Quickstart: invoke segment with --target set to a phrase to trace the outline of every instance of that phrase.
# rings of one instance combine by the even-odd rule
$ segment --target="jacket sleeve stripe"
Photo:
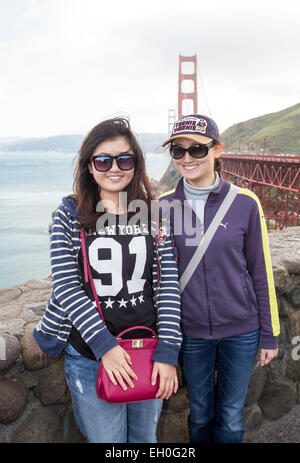
[[[277,301],[274,280],[272,266],[271,258],[269,248],[269,242],[268,233],[263,211],[259,200],[255,194],[251,190],[243,189],[238,192],[249,196],[255,200],[258,208],[261,228],[263,249],[264,258],[266,270],[268,287],[268,291],[270,311],[272,328],[274,336],[278,336],[280,332],[280,328],[278,312]]]

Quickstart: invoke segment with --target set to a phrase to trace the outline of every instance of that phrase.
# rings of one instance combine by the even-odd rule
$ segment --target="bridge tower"
[[[176,121],[176,113],[175,109],[169,109],[168,114],[168,135],[170,135],[174,124]]]
[[[197,87],[197,56],[196,54],[192,56],[185,56],[179,55],[179,64],[178,87],[178,119],[185,115],[184,108],[184,102],[191,101],[193,102],[193,110],[188,112],[189,114],[193,114],[197,113],[198,108]],[[192,63],[191,72],[184,72],[183,63]],[[193,88],[188,92],[184,91],[186,85],[190,85],[188,86]]]

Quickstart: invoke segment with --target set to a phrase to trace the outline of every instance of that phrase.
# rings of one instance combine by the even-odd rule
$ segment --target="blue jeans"
[[[190,442],[194,443],[199,442],[242,442],[244,434],[243,419],[243,410],[249,382],[257,354],[259,342],[259,330],[218,340],[207,340],[184,337],[179,358],[183,376],[183,380],[187,388],[190,407],[190,414],[188,418],[188,425]]]
[[[163,401],[158,399],[128,404],[110,404],[98,399],[96,392],[96,381],[99,363],[84,357],[73,348],[68,342],[65,351],[65,377],[71,393],[74,414],[77,425],[84,436],[92,443],[153,443],[157,442],[156,435],[156,429],[160,415]]]

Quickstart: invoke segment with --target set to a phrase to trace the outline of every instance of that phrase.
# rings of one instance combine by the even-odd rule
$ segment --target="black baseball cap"
[[[221,143],[221,138],[219,132],[218,125],[209,117],[204,115],[196,114],[184,116],[175,122],[170,136],[161,146],[164,146],[172,141],[177,138],[188,138],[198,143],[203,144],[207,144],[213,140],[217,141]]]

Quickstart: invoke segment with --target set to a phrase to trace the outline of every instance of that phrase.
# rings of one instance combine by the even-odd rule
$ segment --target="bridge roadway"
[[[256,193],[260,200],[264,211],[268,227],[282,228],[286,226],[291,226],[300,225],[300,155],[267,153],[269,154],[244,153],[222,153],[221,158],[223,166],[222,172],[228,177],[235,177],[231,180],[240,186],[248,188]]]
[[[296,192],[300,192],[300,155],[280,154],[268,154],[234,153],[222,153],[221,158],[223,162],[223,169],[225,173],[239,177],[249,182],[276,187],[290,191]]]

